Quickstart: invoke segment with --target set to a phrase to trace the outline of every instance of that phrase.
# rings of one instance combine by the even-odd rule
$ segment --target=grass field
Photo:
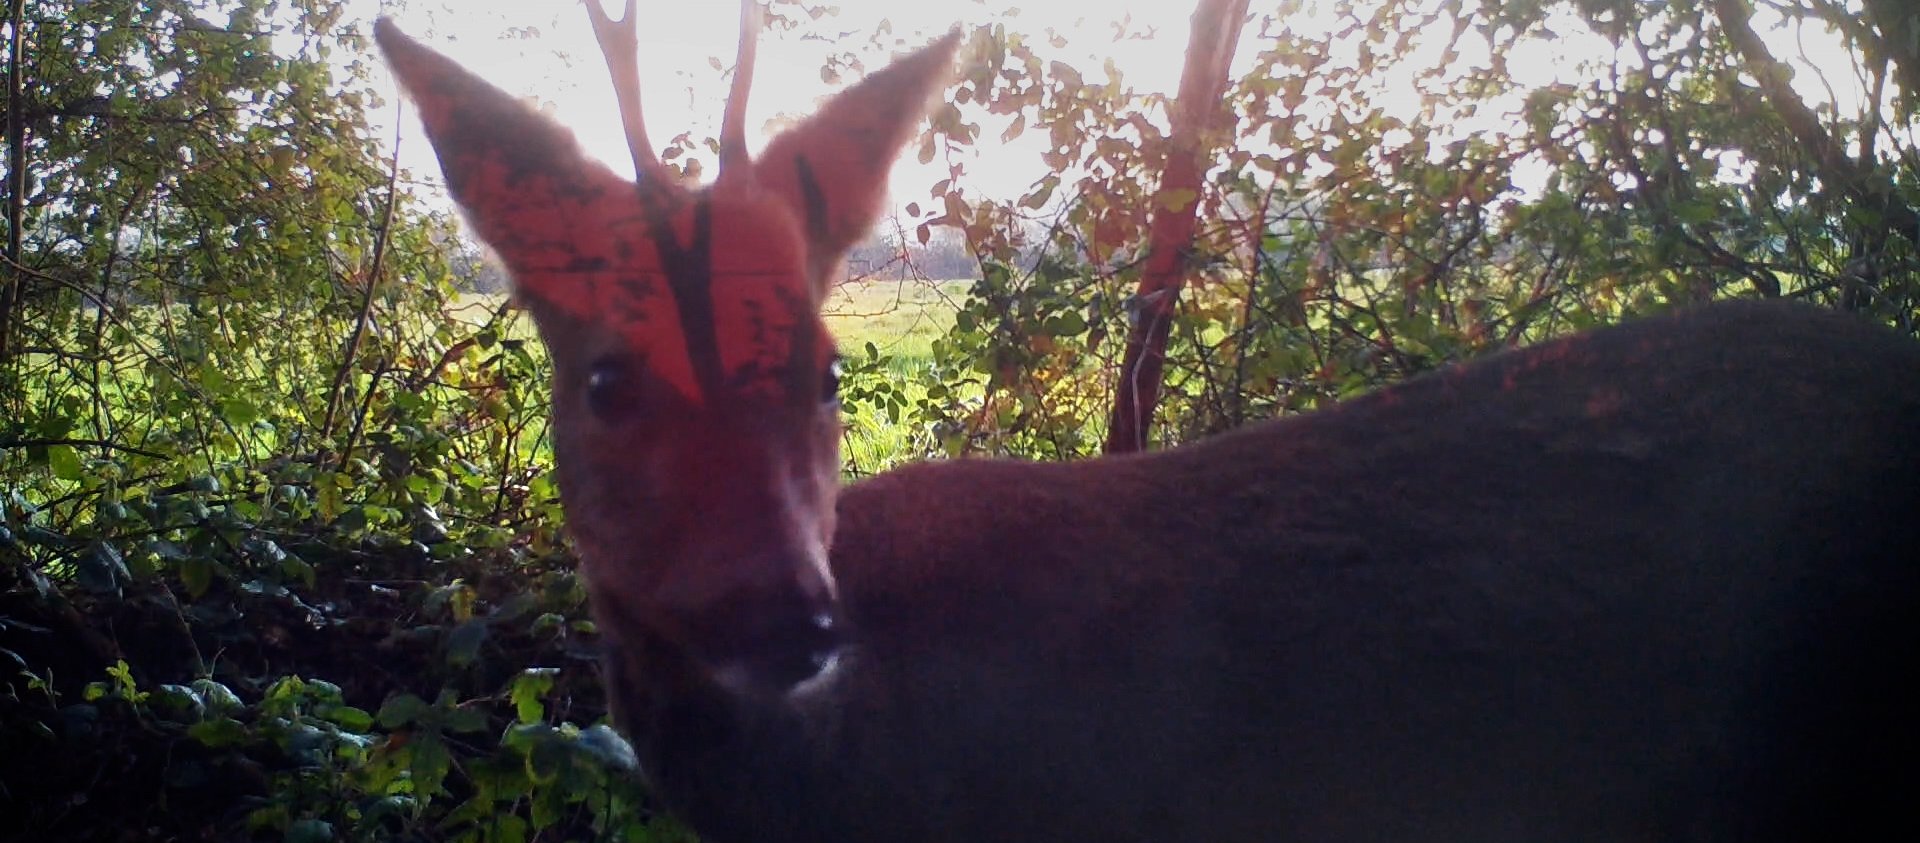
[[[958,302],[970,285],[971,281],[853,280],[837,285],[822,308],[828,325],[844,353],[860,350],[868,341],[874,343],[883,353],[919,360],[927,358],[930,343],[949,329]]]
[[[825,322],[844,352],[858,352],[870,341],[883,353],[924,361],[932,341],[949,330],[958,301],[972,283],[966,280],[938,281],[849,280],[834,287],[823,307]],[[463,321],[479,326],[501,302],[500,294],[461,294],[449,314]],[[519,320],[514,334],[534,337],[531,320]]]
[[[843,355],[864,355],[867,342],[889,357],[889,369],[911,398],[918,398],[923,382],[919,374],[931,363],[930,344],[949,330],[958,303],[972,282],[966,281],[868,280],[848,281],[834,288],[823,307],[824,318]],[[848,464],[865,472],[914,456],[911,432],[868,414],[853,413],[847,417],[847,434],[843,444]]]

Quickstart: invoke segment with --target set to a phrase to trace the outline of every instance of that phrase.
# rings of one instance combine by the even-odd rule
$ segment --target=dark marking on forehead
[[[788,366],[791,389],[805,400],[818,400],[817,386],[820,373],[817,367],[825,360],[818,348],[818,341],[824,338],[824,331],[817,329],[817,309],[813,302],[803,297],[784,296],[796,328],[791,339]]]
[[[692,218],[687,243],[681,243],[673,225],[664,220],[648,228],[679,315],[686,352],[700,391],[709,394],[717,392],[722,385],[723,371],[713,297],[712,208],[706,196],[698,197],[690,210]]]
[[[633,253],[645,257],[611,273],[627,295],[592,319],[617,321],[632,348],[697,404],[743,398],[780,401],[794,395],[812,396],[819,372],[822,329],[810,285],[800,230],[804,226],[791,211],[752,192],[710,190],[656,202],[642,189],[635,203],[643,209],[630,226],[608,234]]]

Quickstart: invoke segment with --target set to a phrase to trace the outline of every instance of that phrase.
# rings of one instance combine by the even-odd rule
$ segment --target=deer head
[[[676,182],[650,148],[640,111],[633,0],[615,22],[591,0],[586,4],[613,78],[638,178],[629,180],[585,156],[569,132],[381,20],[375,36],[419,111],[454,196],[484,240],[504,259],[554,358],[554,436],[563,497],[599,620],[611,646],[669,649],[725,686],[775,692],[812,676],[831,661],[840,641],[834,578],[826,563],[840,464],[836,353],[817,311],[846,249],[866,232],[881,209],[891,162],[920,121],[926,101],[946,77],[958,37],[950,35],[838,95],[808,121],[775,137],[756,161],[747,155],[743,129],[759,7],[745,1],[740,54],[723,125],[717,183],[697,190]]]

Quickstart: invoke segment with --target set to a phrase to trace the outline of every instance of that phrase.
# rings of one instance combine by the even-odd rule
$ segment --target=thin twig
[[[376,234],[372,260],[367,273],[366,288],[357,319],[329,393],[327,406],[318,435],[323,440],[331,435],[346,382],[352,371],[357,354],[370,321],[375,295],[383,270],[385,254],[394,222],[397,204],[398,160],[401,146],[400,121],[396,119],[396,127],[389,165],[386,204],[380,229]]]

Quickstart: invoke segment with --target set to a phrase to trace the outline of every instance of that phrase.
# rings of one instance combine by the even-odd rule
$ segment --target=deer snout
[[[683,616],[680,625],[687,635],[686,647],[724,686],[781,693],[813,677],[832,664],[844,642],[841,611],[828,590],[804,588],[799,582],[776,587],[741,586],[721,594],[718,599]]]

